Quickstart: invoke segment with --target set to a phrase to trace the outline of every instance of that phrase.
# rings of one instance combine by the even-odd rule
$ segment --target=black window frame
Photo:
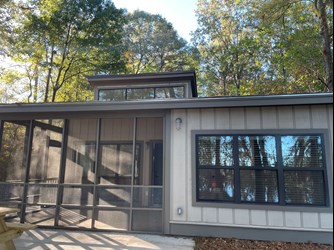
[[[194,206],[200,206],[204,205],[215,206],[221,204],[225,207],[224,205],[228,204],[247,205],[250,207],[260,207],[259,205],[271,207],[275,206],[284,207],[327,208],[331,206],[330,201],[331,194],[329,189],[327,155],[329,153],[327,150],[329,142],[327,140],[328,135],[326,130],[313,129],[305,130],[263,130],[225,131],[192,131],[193,149],[193,159],[194,169],[193,173],[194,181],[193,202]],[[204,199],[199,199],[199,170],[205,168],[205,166],[199,166],[198,139],[202,136],[233,136],[233,159],[234,165],[233,167],[213,166],[209,169],[234,169],[234,197],[233,201],[228,201]],[[322,157],[323,167],[317,169],[310,167],[292,167],[283,165],[283,161],[281,143],[281,138],[284,136],[319,136],[321,139]],[[288,203],[286,200],[284,174],[289,171],[317,171],[322,173],[323,179],[323,184],[324,197],[323,204],[293,203]],[[262,202],[252,201],[250,202],[241,200],[240,177],[240,172],[243,170],[257,170],[259,169],[264,170],[277,171],[278,202]],[[239,161],[238,136],[275,136],[277,167],[243,167],[239,166]]]

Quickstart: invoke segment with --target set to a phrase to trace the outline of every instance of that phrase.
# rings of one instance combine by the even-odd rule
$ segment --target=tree
[[[146,72],[154,72],[171,71],[191,69],[191,68],[195,67],[194,63],[191,59],[192,50],[187,46],[187,42],[178,36],[171,23],[159,15],[154,15],[141,11],[136,11],[128,16],[129,23],[124,28],[125,32],[124,37],[124,43],[127,49],[125,53],[125,57],[127,60],[127,72],[136,74]]]
[[[199,27],[193,35],[194,45],[198,47],[201,55],[203,86],[201,86],[208,95],[238,95],[302,93],[332,91],[332,58],[333,38],[331,32],[333,11],[332,2],[323,0],[314,2],[302,0],[298,1],[272,0],[247,0],[243,1],[221,0],[198,0],[197,16]]]
[[[12,70],[2,70],[0,73],[0,83],[1,81],[0,88],[0,103],[9,103],[18,101],[17,96],[21,95],[23,91],[23,89],[18,88],[17,83],[21,79],[22,75],[19,71],[11,69]]]
[[[311,92],[318,91],[333,91],[333,25],[332,21],[333,17],[333,2],[329,0],[299,1],[272,0],[268,1],[261,0],[259,4],[259,10],[258,15],[261,16],[261,27],[268,30],[272,29],[272,33],[282,34],[282,30],[289,31],[285,37],[280,42],[281,46],[285,48],[287,53],[288,63],[291,63],[290,68],[294,79],[301,79]]]
[[[193,39],[195,46],[197,46],[201,54],[202,70],[206,81],[211,83],[205,86],[208,95],[239,95],[243,93],[244,83],[256,78],[260,70],[257,57],[259,44],[258,39],[251,26],[251,18],[247,15],[248,11],[248,5],[247,1],[242,2],[230,0],[223,1],[219,0],[199,0],[197,12],[196,11],[199,27],[194,34]]]
[[[121,43],[122,27],[125,21],[122,10],[117,10],[112,3],[101,0],[90,1],[86,0],[64,1],[65,0],[50,1],[35,0],[37,1],[27,1],[26,6],[27,11],[15,29],[12,51],[13,58],[21,62],[28,68],[29,77],[34,79],[34,89],[44,92],[43,102],[60,100],[64,100],[56,97],[62,90],[64,86],[73,86],[72,81],[80,80],[86,82],[83,75],[104,72],[108,73],[113,72],[119,72],[124,66],[121,61],[122,49]]]

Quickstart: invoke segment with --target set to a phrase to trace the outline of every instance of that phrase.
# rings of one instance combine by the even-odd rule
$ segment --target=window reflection
[[[250,170],[240,170],[240,185],[241,201],[254,202],[278,203],[279,199],[278,192],[277,171]]]
[[[248,167],[252,166],[261,167],[275,167],[277,162],[276,153],[276,145],[274,136],[238,136],[239,152],[239,165]]]
[[[132,100],[155,99],[179,99],[185,97],[185,86],[171,86],[169,87],[161,87],[139,88],[135,88],[113,89],[100,89],[98,92],[98,100],[103,101],[119,101]]]
[[[199,161],[199,164],[204,166],[207,165],[233,166],[233,143],[232,145],[233,137],[231,136],[200,136],[198,139]]]
[[[322,145],[320,136],[282,136],[282,150],[283,162],[284,166],[291,167],[323,167],[322,152]]]
[[[323,144],[321,135],[246,135],[196,135],[197,193],[197,201],[229,201],[253,203],[278,203],[282,205],[326,205],[327,197],[325,182],[325,171],[323,159]]]

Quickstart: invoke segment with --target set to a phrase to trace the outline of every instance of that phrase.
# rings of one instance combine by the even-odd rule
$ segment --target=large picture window
[[[288,205],[323,206],[328,205],[328,194],[326,180],[326,167],[324,153],[324,140],[322,134],[307,133],[299,134],[290,133],[284,134],[203,134],[195,133],[196,155],[196,202],[221,202]]]

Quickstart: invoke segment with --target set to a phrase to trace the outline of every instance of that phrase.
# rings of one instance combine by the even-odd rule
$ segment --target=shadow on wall
[[[22,236],[14,241],[17,250],[23,250],[27,249],[36,250],[56,249],[69,250],[88,250],[97,249],[101,250],[126,249],[132,250],[137,249],[137,250],[146,249],[172,249],[189,250],[194,249],[195,243],[191,238],[179,238],[157,235],[135,234],[126,234],[106,232],[78,231],[62,230],[40,229],[36,229],[23,234]]]

